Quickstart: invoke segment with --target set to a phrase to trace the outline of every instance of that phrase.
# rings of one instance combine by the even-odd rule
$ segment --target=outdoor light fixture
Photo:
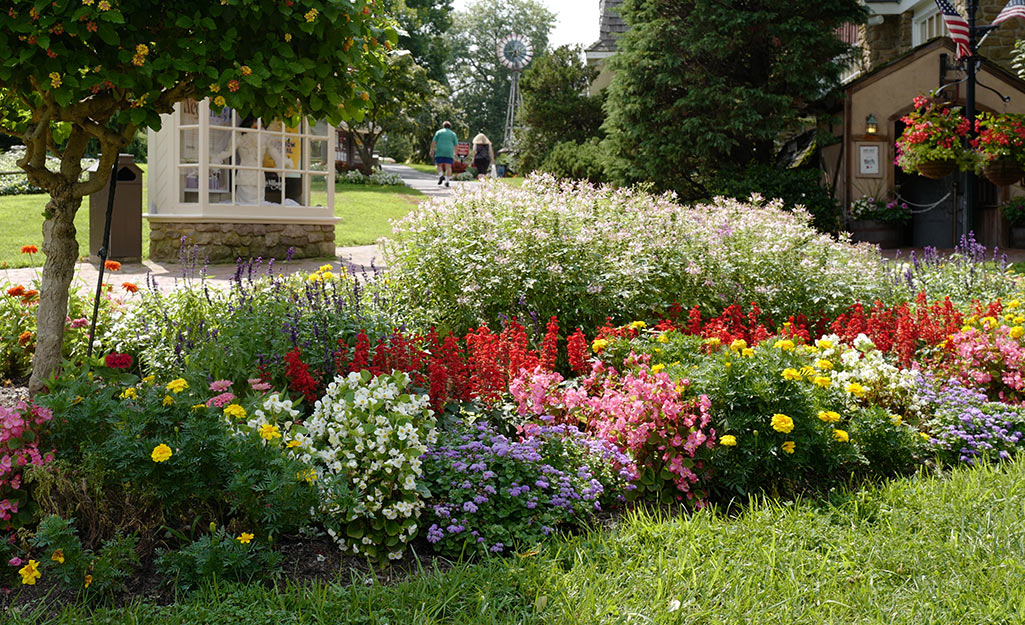
[[[866,123],[865,132],[868,135],[876,135],[878,131],[878,121],[873,114],[869,114],[866,119]]]

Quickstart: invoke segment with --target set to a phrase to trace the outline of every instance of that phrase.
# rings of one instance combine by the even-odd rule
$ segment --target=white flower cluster
[[[357,520],[363,536],[354,537],[353,532],[343,535],[329,527],[329,533],[342,549],[356,553],[376,553],[379,548],[389,547],[388,558],[401,558],[404,544],[417,534],[417,518],[424,505],[417,488],[422,469],[420,457],[436,439],[437,435],[428,396],[404,392],[410,377],[401,372],[374,377],[365,371],[335,378],[322,398],[316,402],[313,414],[305,425],[308,434],[295,449],[301,459],[315,468],[323,497],[323,512],[336,516],[338,521],[350,527]],[[338,479],[344,483],[345,491],[356,494],[356,504],[348,507],[334,497]],[[398,538],[398,545],[389,544],[388,537]],[[374,529],[375,522],[385,530]]]
[[[300,416],[300,412],[293,408],[293,402],[288,399],[282,399],[279,393],[273,393],[265,397],[258,409],[254,410],[247,421],[241,422],[226,414],[225,418],[237,434],[246,434],[253,432],[259,433],[265,425],[278,426],[278,432],[287,442],[294,441],[289,448],[308,443],[309,437],[299,428],[293,428],[294,420]],[[264,444],[269,440],[265,439]]]
[[[843,344],[837,335],[825,335],[817,343],[831,346],[818,352],[815,357],[832,361],[835,368],[832,376],[834,385],[842,389],[851,383],[856,382],[862,386],[874,404],[884,406],[895,412],[907,413],[915,402],[916,392],[916,374],[913,370],[902,368],[895,364],[880,351],[867,335],[861,333],[853,340],[852,345]],[[856,399],[853,395],[847,395],[852,402]]]

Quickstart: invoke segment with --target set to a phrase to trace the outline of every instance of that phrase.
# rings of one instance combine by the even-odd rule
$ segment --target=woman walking
[[[478,179],[488,175],[488,172],[494,160],[494,154],[491,142],[486,135],[480,133],[474,137],[472,142],[474,151],[473,162],[473,166],[476,170]]]

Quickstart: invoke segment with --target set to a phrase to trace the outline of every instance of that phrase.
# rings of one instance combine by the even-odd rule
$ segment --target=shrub
[[[336,174],[336,181],[348,184],[369,185],[394,186],[400,186],[405,184],[400,176],[397,174],[381,171],[375,171],[368,176],[358,169],[354,169],[344,173],[340,173]]]
[[[426,201],[395,225],[396,239],[385,243],[386,258],[395,275],[400,300],[443,328],[459,331],[506,316],[548,318],[556,314],[565,328],[596,328],[610,316],[614,322],[626,322],[668,310],[675,301],[717,312],[732,301],[758,301],[766,313],[779,319],[802,312],[838,313],[852,301],[871,301],[883,293],[882,263],[876,251],[839,242],[812,230],[806,211],[784,212],[778,203],[744,204],[726,199],[688,208],[675,203],[670,196],[657,197],[625,189],[596,188],[586,183],[554,181],[550,176],[530,177],[521,190],[494,184],[458,194],[453,199]]]
[[[429,397],[408,392],[409,376],[401,372],[374,377],[367,371],[336,377],[304,426],[293,428],[288,437],[299,442],[293,449],[296,456],[313,467],[303,473],[308,481],[316,483],[320,490],[322,521],[341,549],[375,558],[380,562],[401,558],[406,545],[418,532],[417,518],[424,505],[420,482],[422,470],[420,457],[436,439],[435,420],[429,407]]]
[[[607,181],[604,169],[604,158],[599,139],[596,138],[580,143],[570,141],[557,143],[544,160],[540,167],[541,170],[558,178],[565,178],[579,180],[586,180],[596,184]]]
[[[38,551],[40,572],[56,578],[61,584],[70,589],[102,594],[124,589],[124,582],[133,573],[133,567],[140,561],[134,549],[138,541],[137,537],[118,535],[104,542],[97,552],[84,548],[75,531],[73,518],[65,519],[52,514],[41,520],[29,543]]]
[[[1013,225],[1018,226],[1025,225],[1025,196],[1016,196],[1006,201],[1000,205],[1000,211],[1004,218]]]
[[[276,570],[283,557],[249,532],[243,532],[234,537],[222,528],[212,528],[211,533],[205,535],[176,551],[157,550],[156,569],[177,588],[187,591],[198,586],[203,582],[228,581],[247,583],[266,577]]]
[[[510,552],[533,546],[561,527],[571,527],[587,521],[596,512],[621,499],[627,480],[634,476],[631,459],[609,443],[588,436],[573,426],[526,426],[522,440],[507,438],[485,423],[442,434],[424,457],[425,484],[432,494],[426,514],[427,539],[438,551],[451,556]]]
[[[734,198],[739,201],[745,201],[754,194],[770,199],[778,199],[783,207],[789,210],[801,205],[812,217],[812,222],[817,229],[824,232],[838,232],[840,225],[841,211],[839,205],[823,184],[821,171],[817,168],[799,169],[783,168],[765,164],[754,164],[745,169],[722,172],[710,185],[711,194]]]

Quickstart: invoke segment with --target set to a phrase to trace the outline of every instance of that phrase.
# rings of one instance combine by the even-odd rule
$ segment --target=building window
[[[912,26],[912,46],[916,47],[934,38],[944,34],[944,24],[938,8],[934,2],[930,1],[928,3],[924,3],[921,7],[915,10]]]

